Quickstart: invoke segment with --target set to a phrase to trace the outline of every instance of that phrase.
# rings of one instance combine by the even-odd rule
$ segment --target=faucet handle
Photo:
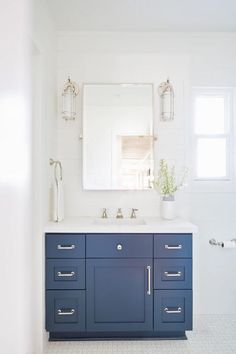
[[[102,217],[103,218],[108,218],[107,212],[107,208],[103,208]]]
[[[137,208],[132,208],[131,218],[136,218],[136,216],[137,218],[136,213],[138,210]]]

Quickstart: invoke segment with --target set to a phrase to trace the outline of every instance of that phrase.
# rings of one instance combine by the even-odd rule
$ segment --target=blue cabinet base
[[[148,339],[152,340],[156,339],[157,340],[166,340],[164,339],[171,340],[169,339],[178,340],[183,340],[187,339],[185,331],[173,332],[155,332],[152,331],[148,332],[92,332],[86,332],[82,333],[74,332],[49,332],[49,341],[74,341],[99,340],[148,340]]]
[[[49,341],[124,340],[170,340],[187,339],[185,331],[192,330],[192,234],[125,234],[46,234],[46,329],[49,333]]]

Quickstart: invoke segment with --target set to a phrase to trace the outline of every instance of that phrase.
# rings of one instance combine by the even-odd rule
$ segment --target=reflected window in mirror
[[[93,190],[142,190],[152,188],[153,172],[153,84],[84,84],[83,89],[83,185],[84,189]]]
[[[120,152],[117,156],[117,160],[118,166],[117,171],[117,175],[119,178],[118,184],[124,189],[148,189],[152,187],[153,165],[153,138],[149,136],[122,136],[117,138],[117,142],[120,146]]]

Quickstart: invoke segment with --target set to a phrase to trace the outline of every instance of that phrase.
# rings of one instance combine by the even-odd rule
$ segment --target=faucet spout
[[[119,219],[123,218],[122,212],[121,208],[118,208],[116,218]]]

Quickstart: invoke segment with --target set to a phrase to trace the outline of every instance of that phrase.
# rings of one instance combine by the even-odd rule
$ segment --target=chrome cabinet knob
[[[120,244],[118,244],[116,248],[119,252],[120,251],[123,249],[123,246]]]

